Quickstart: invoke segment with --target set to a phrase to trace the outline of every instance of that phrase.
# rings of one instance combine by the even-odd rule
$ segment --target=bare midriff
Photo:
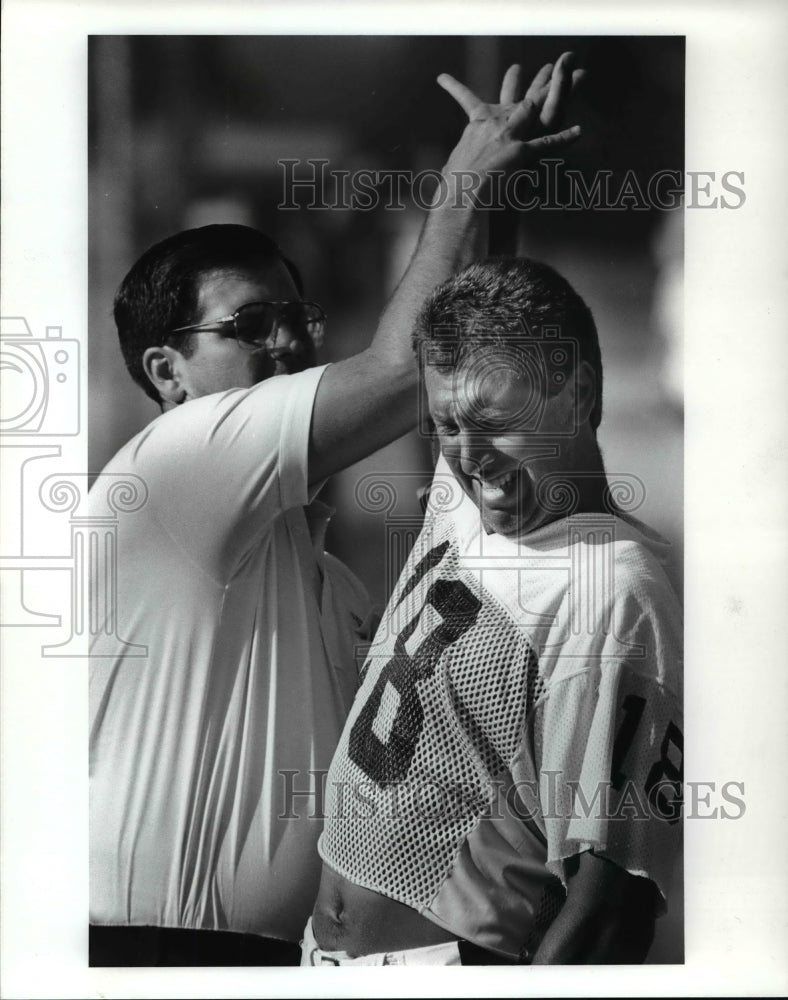
[[[325,950],[346,952],[352,957],[410,949],[457,940],[457,936],[426,919],[413,908],[374,891],[354,884],[324,865],[317,899],[312,916],[313,932],[319,946]]]

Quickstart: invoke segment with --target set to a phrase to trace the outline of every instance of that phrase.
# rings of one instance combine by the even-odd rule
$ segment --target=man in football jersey
[[[608,482],[596,437],[602,411],[602,367],[596,328],[589,308],[565,280],[548,266],[517,258],[492,258],[445,282],[426,302],[415,335],[429,411],[441,454],[427,505],[425,524],[392,596],[365,665],[363,679],[328,775],[325,828],[318,846],[324,863],[320,892],[303,940],[302,964],[636,963],[644,960],[652,939],[655,916],[665,905],[673,862],[679,848],[682,763],[681,614],[661,564],[667,544],[615,504],[632,481]]]
[[[574,77],[567,55],[538,74],[525,96],[517,66],[506,75],[499,105],[484,104],[449,76],[440,81],[469,111],[470,122],[444,168],[444,187],[426,221],[416,253],[367,350],[341,363],[315,368],[314,346],[323,331],[321,306],[304,300],[296,271],[268,238],[242,226],[211,226],[178,234],[151,248],[130,270],[116,297],[115,318],[130,373],[164,411],[112,459],[90,493],[95,523],[115,511],[121,488],[131,510],[119,519],[117,548],[101,547],[92,578],[103,603],[91,609],[102,620],[90,648],[91,776],[90,796],[91,964],[280,964],[298,960],[298,940],[317,893],[320,867],[315,848],[319,828],[309,820],[320,774],[328,765],[358,683],[353,648],[364,632],[365,596],[349,572],[322,552],[327,512],[314,498],[325,478],[383,446],[414,425],[417,373],[409,341],[417,311],[429,292],[467,259],[478,217],[472,201],[459,195],[470,171],[480,178],[520,165],[575,139],[578,129],[558,130],[557,119]],[[310,781],[297,808],[286,796],[288,773]]]

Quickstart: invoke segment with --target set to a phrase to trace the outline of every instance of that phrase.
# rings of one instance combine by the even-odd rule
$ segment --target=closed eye
[[[453,436],[460,432],[456,424],[450,422],[446,423],[434,422],[433,426],[437,434],[443,436]]]

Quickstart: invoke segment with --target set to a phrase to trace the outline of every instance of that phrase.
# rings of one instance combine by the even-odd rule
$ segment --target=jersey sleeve
[[[279,513],[308,502],[308,452],[313,403],[325,366],[297,374],[273,377],[249,389],[237,389],[192,400],[158,418],[136,444],[135,465],[147,484],[151,512],[171,540],[201,568],[217,578],[227,578],[259,534]]]
[[[651,602],[629,601],[625,628],[608,636],[552,684],[534,712],[533,721],[535,770],[547,844],[547,868],[566,884],[569,858],[589,849],[632,874],[652,880],[666,901],[674,863],[680,849],[683,766],[683,725],[680,684],[680,634],[670,608],[660,609]]]

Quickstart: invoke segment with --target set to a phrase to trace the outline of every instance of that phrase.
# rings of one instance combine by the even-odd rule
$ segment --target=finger
[[[578,124],[569,128],[524,143],[528,150],[535,154],[540,155],[549,150],[551,152],[569,145],[577,140],[582,135],[581,128]]]
[[[524,88],[523,74],[522,67],[518,64],[513,64],[507,71],[502,82],[499,101],[502,105],[506,105],[518,103],[522,100]]]
[[[540,69],[533,79],[524,97],[541,108],[541,106],[548,91],[549,85],[553,70],[553,63],[548,63]]]
[[[510,134],[516,138],[518,133],[523,136],[536,120],[538,111],[535,105],[529,100],[525,98],[519,105],[507,121],[507,128]]]
[[[555,125],[559,120],[571,87],[571,64],[574,58],[573,52],[566,52],[561,55],[553,70],[548,93],[542,108],[541,118],[542,124],[548,127]]]
[[[452,96],[468,115],[469,119],[473,119],[485,106],[484,102],[479,98],[466,86],[450,75],[443,73],[437,79],[438,84]]]
[[[581,85],[586,77],[586,71],[582,69],[576,69],[572,71],[571,86],[572,93],[574,93],[577,87]]]

